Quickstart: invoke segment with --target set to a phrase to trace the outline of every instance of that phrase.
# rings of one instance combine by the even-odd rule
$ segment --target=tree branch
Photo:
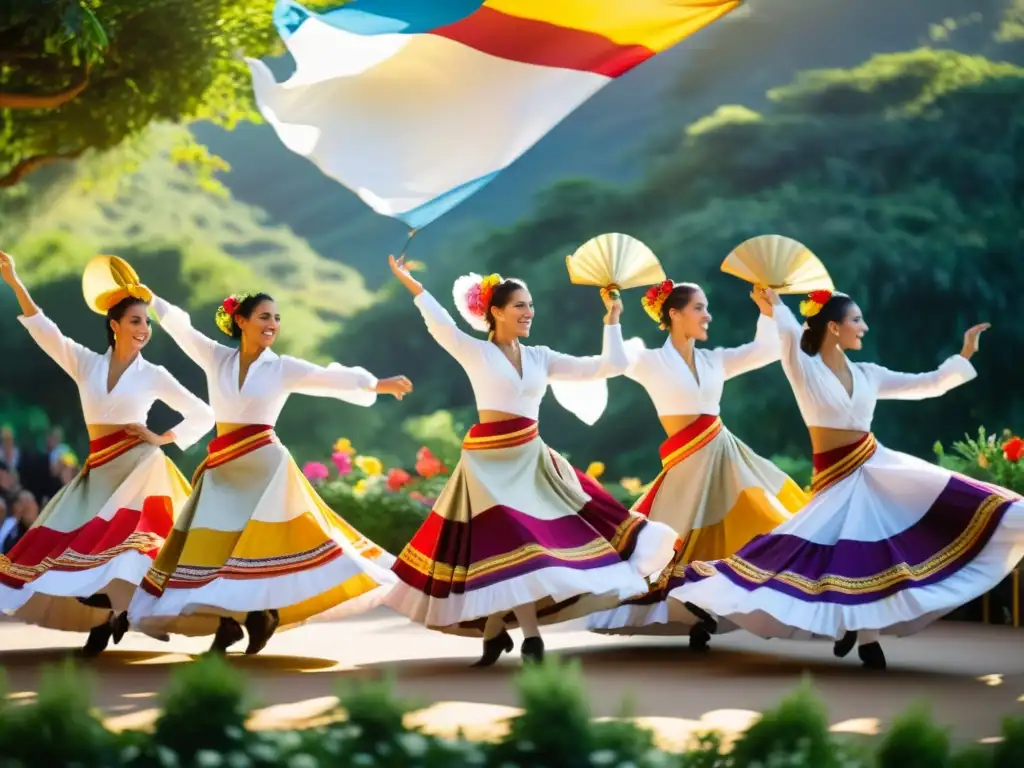
[[[91,67],[87,66],[81,73],[77,81],[63,90],[54,93],[41,95],[5,92],[0,91],[0,109],[55,109],[73,100],[85,90],[89,83],[89,75]]]
[[[0,178],[0,188],[13,187],[27,176],[43,167],[62,160],[69,160],[77,158],[85,151],[84,147],[71,151],[32,156],[25,159],[16,164],[6,175]]]

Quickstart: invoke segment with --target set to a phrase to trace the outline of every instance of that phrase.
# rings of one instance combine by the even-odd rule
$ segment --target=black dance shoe
[[[256,655],[264,648],[275,632],[279,624],[279,612],[275,609],[268,610],[249,612],[246,618],[245,627],[249,637],[248,645],[245,651],[246,655]]]
[[[701,653],[710,651],[710,646],[711,634],[707,628],[703,620],[691,628],[689,632],[689,650],[692,652],[699,652]]]
[[[707,612],[694,604],[686,601],[684,605],[690,612],[700,620],[700,625],[710,634],[714,634],[717,630],[717,621]]]
[[[858,654],[865,668],[876,670],[885,670],[887,666],[885,656],[879,641],[874,642],[858,646]]]
[[[842,638],[834,643],[833,652],[835,657],[839,658],[843,658],[847,656],[856,644],[858,635],[856,631],[847,631]]]
[[[542,663],[544,656],[544,645],[542,637],[533,637],[525,638],[521,647],[521,656],[524,664],[529,664]]]
[[[494,637],[484,641],[484,648],[483,653],[480,659],[470,666],[474,667],[489,667],[496,663],[502,654],[511,652],[514,647],[513,641],[508,631],[503,629],[500,633]]]
[[[241,627],[237,621],[233,619],[221,616],[218,628],[211,646],[208,652],[222,654],[226,653],[230,646],[242,640],[245,636]]]
[[[111,620],[112,639],[115,645],[119,643],[130,627],[126,611],[123,611]]]
[[[86,657],[95,657],[102,653],[107,647],[111,638],[113,629],[112,623],[109,619],[93,628],[90,632],[87,641],[82,649],[82,655]]]

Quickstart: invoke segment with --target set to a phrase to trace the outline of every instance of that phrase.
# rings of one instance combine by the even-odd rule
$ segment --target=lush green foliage
[[[952,443],[952,453],[947,453],[940,442],[936,442],[933,449],[940,465],[970,477],[1007,488],[1017,493],[1024,494],[1024,440],[1005,429],[1000,438],[994,434],[988,435],[983,427],[978,429],[977,439],[965,435],[963,440]]]
[[[934,723],[922,708],[901,716],[877,743],[857,742],[829,733],[826,713],[807,682],[740,736],[730,753],[716,733],[704,734],[684,755],[656,749],[651,734],[623,719],[593,722],[578,664],[549,659],[544,665],[524,669],[516,679],[523,714],[513,719],[507,736],[494,743],[474,743],[461,738],[441,738],[403,724],[405,716],[423,704],[396,699],[391,679],[345,684],[339,692],[338,715],[328,724],[301,731],[249,732],[244,725],[252,704],[242,675],[219,657],[209,655],[177,670],[163,698],[164,709],[152,734],[131,731],[108,733],[90,708],[88,689],[82,675],[69,666],[44,673],[37,700],[24,706],[6,705],[0,697],[0,764],[5,768],[71,764],[84,768],[192,768],[226,766],[309,768],[326,764],[343,768],[602,768],[942,768],[1017,768],[1024,746],[1024,719],[1007,719],[1003,725],[1003,741],[993,747],[972,747],[952,753],[946,730]]]

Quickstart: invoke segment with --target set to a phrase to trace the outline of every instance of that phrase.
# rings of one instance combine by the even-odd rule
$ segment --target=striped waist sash
[[[122,429],[100,438],[90,441],[89,452],[82,470],[83,474],[109,463],[127,452],[133,448],[143,444],[142,440]]]
[[[539,437],[539,429],[538,424],[535,420],[526,418],[516,418],[502,421],[473,425],[463,440],[463,450],[491,450],[514,447],[525,444]]]
[[[273,426],[254,424],[245,426],[215,438],[208,444],[208,454],[197,468],[192,479],[193,486],[205,471],[228,463],[276,441],[276,437]]]
[[[872,434],[868,433],[852,444],[821,453],[813,454],[813,473],[811,483],[812,494],[817,494],[845,479],[866,463],[874,454],[877,449],[877,442]]]
[[[661,444],[659,451],[662,461],[663,468],[668,468],[693,455],[713,440],[723,430],[723,424],[719,416],[702,414],[692,423],[667,439]]]

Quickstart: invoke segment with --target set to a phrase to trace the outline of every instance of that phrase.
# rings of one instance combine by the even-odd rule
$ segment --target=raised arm
[[[876,384],[878,399],[917,400],[939,397],[952,389],[973,379],[978,375],[970,360],[978,350],[980,335],[990,327],[986,322],[972,327],[965,332],[961,352],[947,359],[934,371],[916,374],[896,372],[874,364],[863,364],[862,369],[870,375]]]
[[[195,444],[215,426],[215,420],[213,410],[208,404],[189,391],[163,367],[158,367],[154,383],[156,389],[155,394],[160,400],[183,416],[182,420],[163,436],[166,442],[173,442],[183,451]]]
[[[195,329],[187,312],[154,295],[151,306],[161,326],[175,342],[194,362],[205,370],[212,366],[220,350],[230,350]]]
[[[583,381],[608,378],[624,374],[629,367],[630,361],[622,335],[621,326],[617,323],[604,325],[602,352],[596,356],[573,356],[547,349],[547,370],[550,381]]]
[[[361,406],[370,406],[376,402],[377,394],[390,394],[399,399],[412,390],[412,384],[404,375],[380,380],[361,367],[346,367],[332,361],[327,367],[289,356],[282,356],[283,374],[283,384],[289,392],[314,396],[335,398]]]
[[[773,318],[777,331],[780,347],[782,366],[792,386],[801,386],[805,380],[804,365],[807,357],[800,347],[800,340],[803,333],[803,328],[789,308],[777,298],[774,306]]]
[[[755,370],[780,360],[782,352],[780,335],[773,317],[761,314],[757,322],[755,336],[751,342],[732,348],[721,348],[715,351],[721,358],[726,380],[750,371]]]
[[[15,271],[14,258],[0,250],[0,276],[13,289],[21,310],[20,321],[41,349],[49,355],[68,375],[77,380],[81,362],[95,353],[63,335],[55,323],[44,314],[34,302]]]

